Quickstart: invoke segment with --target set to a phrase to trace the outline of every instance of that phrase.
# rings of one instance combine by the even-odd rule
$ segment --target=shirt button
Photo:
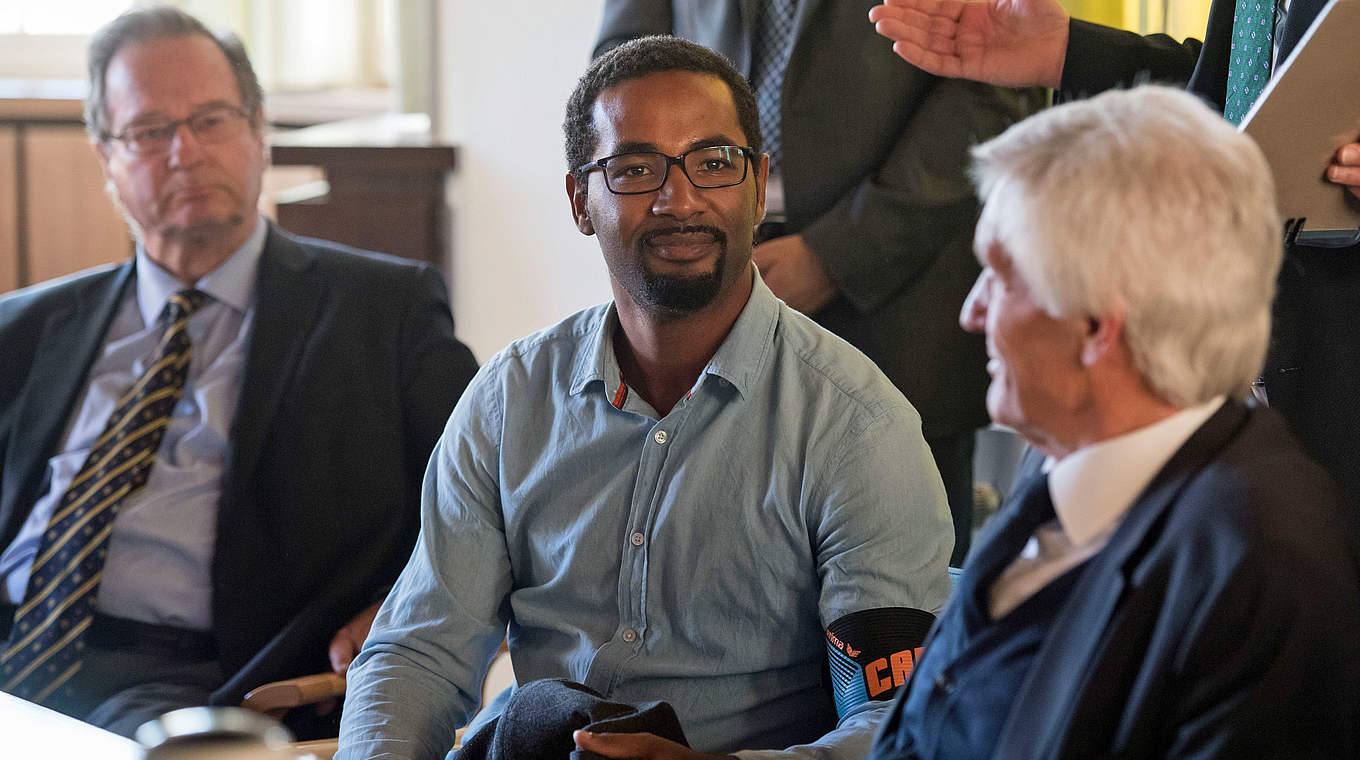
[[[641,532],[634,532],[630,538],[632,545],[640,547],[644,544],[645,538]]]
[[[625,630],[622,634],[622,638],[625,643],[632,643],[637,640],[637,635],[636,631],[630,628]]]
[[[942,672],[936,676],[934,683],[934,687],[936,691],[947,696],[952,693],[955,685],[953,679],[949,676],[947,672]]]
[[[653,436],[656,443],[663,446],[668,440],[668,434],[663,430],[657,430]]]

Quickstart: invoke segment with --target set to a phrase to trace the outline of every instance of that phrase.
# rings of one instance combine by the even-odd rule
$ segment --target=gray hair
[[[979,247],[991,239],[1006,245],[1037,304],[1054,317],[1098,316],[1122,307],[1126,315],[1124,337],[1138,371],[1162,400],[1181,407],[1204,402],[1220,394],[1243,396],[1262,367],[1270,330],[1270,307],[1282,255],[1282,229],[1269,167],[1256,144],[1191,95],[1165,87],[1145,86],[1060,106],[1026,120],[973,150],[973,175],[985,206],[979,226]]]
[[[231,32],[215,33],[193,16],[173,6],[157,5],[127,11],[97,30],[91,40],[88,51],[88,92],[84,109],[85,126],[92,140],[102,142],[111,136],[108,130],[105,85],[105,75],[112,59],[123,47],[161,39],[196,36],[203,36],[215,42],[226,58],[233,72],[243,107],[257,131],[261,125],[259,117],[263,100],[262,88],[242,42]]]

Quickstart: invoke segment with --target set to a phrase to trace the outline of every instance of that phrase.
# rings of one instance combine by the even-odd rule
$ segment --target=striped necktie
[[[122,500],[144,487],[175,407],[183,394],[192,350],[186,326],[189,316],[208,299],[200,290],[185,290],[172,295],[165,306],[169,323],[148,369],[122,396],[101,434],[93,443],[88,456],[54,510],[33,561],[24,598],[17,609],[8,646],[0,656],[0,689],[37,703],[43,703],[80,669],[84,634],[94,618],[97,593],[112,527]]]
[[[1242,121],[1269,80],[1274,22],[1274,0],[1237,0],[1231,40],[1227,87],[1224,111],[1225,118],[1235,125]]]

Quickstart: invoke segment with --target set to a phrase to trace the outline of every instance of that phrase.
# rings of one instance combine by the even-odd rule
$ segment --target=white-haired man
[[[1300,450],[1273,411],[1239,404],[1258,371],[1266,349],[1281,230],[1267,166],[1255,145],[1190,95],[1163,87],[1109,93],[1045,112],[974,150],[976,176],[984,205],[974,245],[984,268],[960,316],[965,329],[985,332],[990,360],[989,412],[996,422],[1013,427],[1050,458],[1047,472],[1020,489],[981,538],[941,619],[877,742],[874,758],[1243,757],[1356,757],[1360,707],[1360,584],[1351,527],[1330,481]]]

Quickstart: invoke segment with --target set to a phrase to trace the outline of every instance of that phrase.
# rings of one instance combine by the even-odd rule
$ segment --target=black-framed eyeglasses
[[[578,167],[577,172],[582,173],[598,169],[603,172],[607,188],[615,194],[641,194],[655,191],[663,187],[671,165],[679,166],[686,177],[695,187],[709,189],[738,185],[745,180],[750,164],[757,154],[751,147],[728,145],[695,148],[676,157],[653,151],[641,151],[616,154]]]
[[[155,155],[168,151],[180,126],[187,125],[190,131],[200,143],[211,144],[225,142],[241,135],[247,126],[250,115],[245,109],[227,105],[219,105],[206,108],[180,120],[161,120],[136,123],[126,126],[120,133],[106,134],[106,138],[121,141],[131,153],[142,155]]]

